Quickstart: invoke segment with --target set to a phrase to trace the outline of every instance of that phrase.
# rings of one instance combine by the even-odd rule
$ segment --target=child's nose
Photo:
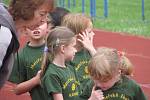
[[[96,34],[92,31],[93,32],[91,32],[93,36]]]
[[[77,51],[76,47],[74,50],[75,54]]]

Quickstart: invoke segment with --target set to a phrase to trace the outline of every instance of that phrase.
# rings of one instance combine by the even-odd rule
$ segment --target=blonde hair
[[[131,63],[128,58],[124,56],[120,57],[118,54],[117,50],[115,49],[103,47],[99,48],[98,48],[97,52],[92,58],[90,61],[88,69],[91,77],[95,79],[100,80],[102,82],[106,82],[111,79],[113,78],[111,77],[113,77],[115,73],[119,72],[119,70],[121,70],[121,74],[125,75],[129,75],[131,74],[133,70],[129,70],[133,68],[132,64]]]
[[[70,13],[65,16],[64,17],[62,21],[62,26],[65,26],[69,28],[76,34],[78,34],[82,32],[82,31],[86,31],[84,30],[89,27],[89,25],[90,21],[92,24],[91,18],[85,15],[77,13],[76,14],[74,13]]]
[[[122,74],[127,75],[133,76],[133,66],[129,59],[124,55],[123,55],[121,56],[120,57],[120,69]]]
[[[47,50],[44,52],[43,57],[42,65],[41,66],[42,72],[44,72],[47,66],[46,66],[49,60],[51,62],[55,56],[55,55],[58,51],[60,46],[63,45],[69,45],[73,39],[75,35],[74,34],[69,28],[65,27],[57,27],[53,29],[52,29],[50,33],[48,35],[46,40],[46,44]]]

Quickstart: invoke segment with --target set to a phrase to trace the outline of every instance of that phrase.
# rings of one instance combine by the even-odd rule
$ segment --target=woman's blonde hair
[[[89,23],[91,22],[92,24],[91,18],[85,15],[77,13],[71,13],[67,14],[63,19],[62,22],[62,26],[65,26],[71,29],[75,34],[79,34],[80,33],[89,27]]]
[[[98,48],[97,52],[92,58],[90,61],[88,69],[91,77],[97,80],[100,80],[102,82],[106,82],[111,79],[112,79],[112,78],[117,71],[118,73],[120,69],[121,73],[122,74],[127,75],[131,75],[132,71],[133,71],[133,67],[131,63],[127,57],[123,56],[121,56],[119,55],[117,50],[115,49],[103,47],[99,48]]]
[[[60,46],[63,45],[69,45],[71,42],[71,40],[72,42],[74,37],[75,39],[75,35],[74,34],[69,28],[65,27],[57,27],[53,29],[52,29],[50,33],[48,35],[46,41],[46,49],[48,50],[44,50],[42,65],[41,66],[42,72],[44,72],[47,66],[47,63],[52,61],[55,56],[55,53],[56,55],[58,51]]]

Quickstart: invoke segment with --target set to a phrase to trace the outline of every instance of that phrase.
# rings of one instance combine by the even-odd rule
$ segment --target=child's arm
[[[41,71],[39,71],[36,76],[29,80],[21,83],[16,86],[13,90],[16,95],[18,95],[28,92],[33,88],[38,85],[40,85],[40,77],[41,73],[40,75]]]
[[[63,97],[62,93],[53,93],[53,96],[54,100],[63,100]]]
[[[86,31],[84,32],[81,33],[83,34],[79,34],[80,39],[79,37],[78,40],[79,41],[80,41],[84,47],[84,48],[88,50],[92,57],[96,52],[96,51],[93,45],[93,38],[88,35],[89,34],[91,34]]]

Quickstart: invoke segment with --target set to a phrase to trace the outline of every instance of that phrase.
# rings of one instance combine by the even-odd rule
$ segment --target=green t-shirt
[[[62,93],[64,100],[78,100],[79,94],[79,83],[76,79],[74,72],[72,72],[71,68],[70,70],[71,66],[69,65],[65,65],[68,67],[64,68],[60,67],[54,64],[50,64],[47,69],[42,79],[42,85],[44,89],[49,95],[51,99],[52,100],[53,100],[52,93]]]
[[[80,83],[80,90],[82,91],[85,85],[90,79],[88,69],[89,59],[90,61],[91,56],[87,50],[84,49],[82,50],[81,51],[76,53],[74,58],[73,61],[70,61],[69,64],[74,67],[74,68],[76,75],[77,78]]]
[[[15,61],[11,75],[9,79],[9,81],[13,82],[14,83],[20,83],[28,80],[32,78],[36,75],[40,68],[41,64],[42,57],[44,45],[36,47],[32,47],[27,44],[24,48],[22,48],[18,55],[18,58],[16,54],[16,57]],[[42,90],[41,86],[37,86],[35,87],[30,91],[29,92],[31,96],[32,100],[46,100],[46,96],[43,89]]]
[[[114,85],[114,86],[109,89],[105,91],[103,91],[104,99],[105,100],[147,100],[142,90],[138,84],[134,81],[125,76],[122,76],[121,80]],[[83,91],[83,92],[80,96],[81,99],[82,97],[82,100],[88,100],[89,96],[90,97],[93,85],[94,85],[93,81],[91,81],[87,83],[86,87]]]

